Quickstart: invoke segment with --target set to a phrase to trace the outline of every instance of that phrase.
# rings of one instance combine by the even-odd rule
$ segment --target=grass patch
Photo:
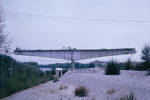
[[[112,88],[106,92],[108,93],[106,94],[111,94],[115,93],[116,90],[113,88]]]
[[[88,92],[88,89],[83,86],[79,86],[81,87],[76,88],[74,92],[76,96],[81,97],[87,96]]]
[[[131,92],[131,90],[129,95],[124,95],[124,96],[119,99],[121,100],[137,100],[135,96],[134,97],[134,92]]]
[[[54,83],[59,81],[59,79],[58,78],[54,78],[53,81]]]
[[[65,91],[68,87],[64,85],[61,85],[59,88],[59,90],[61,90],[65,89]]]

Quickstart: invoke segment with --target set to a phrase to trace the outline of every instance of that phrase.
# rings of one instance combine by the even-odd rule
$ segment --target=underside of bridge
[[[87,59],[92,58],[103,57],[107,56],[120,55],[131,54],[135,54],[136,52],[135,48],[124,48],[120,49],[83,49],[67,50],[14,50],[14,54],[18,55],[33,56],[45,57],[54,58],[62,59],[71,60],[71,70],[74,70],[74,61],[77,60]]]

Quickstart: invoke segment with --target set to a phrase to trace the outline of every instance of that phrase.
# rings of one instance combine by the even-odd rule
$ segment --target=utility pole
[[[69,69],[68,66],[68,59],[67,62],[67,69]]]

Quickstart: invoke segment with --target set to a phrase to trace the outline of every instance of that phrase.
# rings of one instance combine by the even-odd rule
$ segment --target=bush
[[[108,90],[107,93],[107,94],[111,94],[115,93],[116,90],[113,88],[112,88]]]
[[[87,67],[90,68],[94,68],[96,66],[93,64],[91,64]]]
[[[54,83],[59,81],[59,79],[58,78],[54,78],[53,81]]]
[[[61,90],[65,89],[65,91],[68,87],[64,85],[61,85],[59,88],[59,90]]]
[[[142,49],[141,52],[142,52],[141,59],[143,61],[142,65],[143,63],[144,68],[142,69],[147,70],[149,67],[150,69],[150,53],[149,55],[150,51],[150,47],[149,44],[145,44]]]
[[[63,70],[62,73],[62,75],[66,73],[68,70]]]
[[[105,75],[119,75],[120,73],[120,67],[118,63],[116,63],[118,62],[112,59],[111,61],[108,61],[105,71]]]
[[[130,94],[128,95],[126,95],[119,99],[122,100],[137,100],[134,95],[134,92],[130,92]]]
[[[82,97],[87,96],[88,92],[88,88],[87,90],[84,86],[79,86],[81,87],[76,88],[74,92],[76,96]]]
[[[133,64],[132,66],[131,61],[129,57],[127,60],[128,61],[123,64],[123,68],[124,70],[128,70],[133,69]]]
[[[52,75],[55,75],[55,69],[54,69],[50,71]]]
[[[139,71],[144,70],[145,70],[145,65],[144,67],[142,63],[137,63],[136,65],[135,63],[134,69]]]

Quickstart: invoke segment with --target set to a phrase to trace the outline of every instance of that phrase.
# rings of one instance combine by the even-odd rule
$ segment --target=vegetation
[[[107,94],[111,94],[115,93],[116,90],[113,88],[112,88],[108,90],[107,93]]]
[[[61,85],[59,88],[59,90],[61,90],[65,89],[65,91],[68,87],[64,85]]]
[[[143,70],[148,70],[146,69],[150,68],[150,46],[147,44],[145,44],[142,49],[141,52],[142,53],[141,58],[142,62],[131,62],[130,59],[131,58],[127,59],[127,62],[123,63],[118,64],[121,66],[121,69],[126,70],[131,70],[129,69],[134,70],[140,71]]]
[[[9,54],[11,49],[10,50],[10,45],[12,42],[12,40],[9,40],[8,37],[8,32],[7,35],[4,31],[5,26],[4,23],[5,19],[5,15],[4,15],[2,7],[0,5],[0,54]]]
[[[120,73],[120,67],[116,60],[112,59],[113,60],[108,61],[105,71],[105,75],[119,75]]]
[[[76,96],[82,97],[87,96],[88,92],[88,89],[83,86],[79,86],[81,87],[76,88],[74,92]]]
[[[144,65],[143,66],[143,62],[131,62],[131,70],[140,71],[142,71],[146,69]],[[129,70],[129,65],[128,67],[129,63],[127,60],[127,62],[121,63],[119,63],[119,65],[122,71],[123,70]]]
[[[67,69],[71,68],[71,63],[57,63],[55,64],[41,65],[39,65],[39,68],[48,68],[55,69],[56,67],[60,68]],[[93,68],[96,66],[92,63],[93,64],[84,64],[76,62],[75,63],[75,69],[78,68],[76,69],[89,68]],[[100,64],[99,66],[101,66]]]
[[[0,8],[0,99],[20,91],[48,81],[53,80],[53,82],[56,82],[60,80],[52,75],[55,75],[55,70],[53,70],[50,72],[43,73],[40,69],[39,71],[38,64],[34,62],[25,63],[21,63],[16,61],[11,57],[6,55],[10,54],[10,50],[11,50],[10,46],[12,42],[12,39],[8,39],[8,33],[6,33],[4,32],[5,24],[4,26],[5,17],[1,5]],[[141,58],[143,62],[141,63],[136,63],[135,65],[131,64],[131,60],[129,58],[126,63],[118,64],[116,60],[112,60],[108,62],[105,70],[105,74],[108,75],[119,75],[120,73],[120,66],[125,70],[131,70],[129,69],[135,70],[147,70],[147,73],[149,76],[150,74],[150,70],[148,70],[146,69],[150,68],[150,46],[147,44],[145,44],[142,50],[142,54]],[[79,86],[81,87],[76,88],[74,92],[76,96],[82,97],[87,96],[88,92],[89,92],[88,89],[83,86]],[[39,67],[49,67],[53,69],[57,67],[65,68],[67,69],[71,67],[71,64],[65,63],[67,64],[59,64],[41,65]],[[81,64],[76,62],[75,64],[75,68],[86,68],[93,68],[94,66],[94,64]],[[125,97],[120,98],[120,100],[136,100],[135,95],[134,97],[134,92],[130,92],[130,94],[128,95],[123,96]],[[115,93],[115,89],[111,88],[113,89],[108,90],[106,94],[110,94]],[[61,85],[59,89],[60,90],[67,89],[68,87]],[[62,75],[63,74],[67,72],[67,70],[62,71]],[[20,50],[20,47],[19,49],[17,48],[16,50]]]
[[[53,79],[54,77],[50,74],[45,74],[38,68],[37,63],[29,62],[31,63],[21,63],[14,60],[10,57],[5,55],[0,55],[0,99],[10,95],[12,94],[20,91],[34,86],[39,84],[44,83]],[[11,75],[10,67],[11,68],[13,68],[12,73]]]
[[[55,75],[55,69],[54,69],[50,71],[46,71],[46,73],[51,73],[49,74]]]
[[[131,92],[131,90],[129,95],[126,95],[119,99],[122,100],[137,100],[134,95],[134,92]]]
[[[55,64],[41,65],[39,65],[39,68],[48,68],[55,69],[56,67],[60,68],[67,69],[71,68],[71,63],[57,63]],[[91,68],[94,68],[95,67],[95,63],[96,62],[91,62],[88,64],[84,64],[77,62],[74,63],[75,69]],[[107,62],[102,62],[102,60],[100,64],[100,61],[99,64],[96,65],[96,66],[105,67],[105,65],[101,64],[101,63],[105,63]]]
[[[123,69],[125,70],[129,70],[132,69],[133,66],[132,66],[130,58],[128,58],[126,63],[125,61],[123,68],[124,67]]]
[[[63,70],[62,73],[62,75],[66,73],[68,70]]]
[[[132,70],[136,70],[139,71],[143,70],[143,66],[141,62],[139,62],[135,63],[135,64],[132,69]]]
[[[143,70],[148,70],[146,69],[150,68],[150,45],[146,44],[145,44],[142,49],[142,51],[141,49],[142,54],[141,58],[143,62],[142,64],[143,66]]]
[[[58,78],[54,78],[53,81],[54,83],[59,81],[59,79]]]
[[[94,64],[90,64],[89,67],[90,68],[94,68],[96,66]]]

